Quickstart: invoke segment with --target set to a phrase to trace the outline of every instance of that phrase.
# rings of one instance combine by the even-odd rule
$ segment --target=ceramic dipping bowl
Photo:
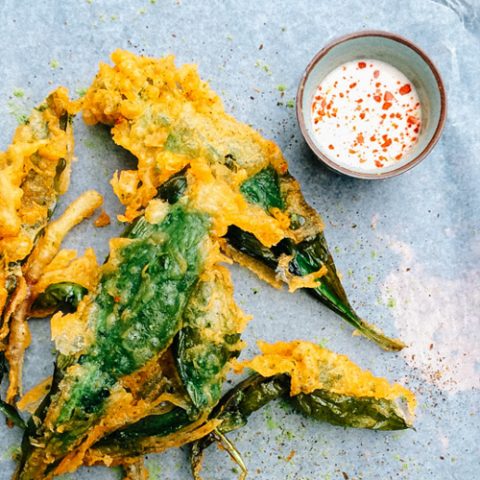
[[[398,175],[412,168],[424,159],[440,138],[446,117],[446,98],[445,89],[439,73],[429,57],[419,48],[407,39],[391,33],[380,31],[361,31],[337,39],[323,48],[309,63],[301,79],[298,89],[296,101],[297,118],[305,140],[321,162],[334,171],[353,177],[365,179],[382,179]],[[343,64],[358,59],[376,59],[392,65],[405,75],[417,90],[421,107],[421,128],[415,144],[401,160],[377,170],[341,166],[322,151],[316,142],[312,122],[312,100],[318,86],[331,71]]]

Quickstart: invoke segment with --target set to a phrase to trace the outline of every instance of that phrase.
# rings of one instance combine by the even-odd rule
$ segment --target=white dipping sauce
[[[406,156],[417,141],[421,125],[421,108],[417,92],[407,77],[395,67],[382,61],[370,59],[361,59],[341,65],[328,74],[319,85],[312,100],[312,126],[317,145],[326,156],[336,163],[355,170],[379,170],[396,163]]]

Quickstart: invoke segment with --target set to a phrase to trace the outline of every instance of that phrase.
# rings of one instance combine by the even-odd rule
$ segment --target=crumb
[[[106,226],[110,224],[111,220],[108,214],[102,209],[101,213],[100,214],[94,222],[94,226],[98,228],[101,228]]]
[[[288,456],[286,458],[285,456],[285,461],[289,462],[290,461],[291,461],[293,457],[294,457],[296,453],[295,450],[291,450]]]

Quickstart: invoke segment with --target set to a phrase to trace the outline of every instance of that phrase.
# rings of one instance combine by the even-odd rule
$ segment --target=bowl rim
[[[396,176],[409,170],[422,161],[430,152],[439,140],[446,121],[447,104],[445,87],[439,72],[434,64],[427,54],[415,44],[401,35],[381,30],[362,30],[335,38],[324,46],[312,59],[308,64],[299,82],[296,99],[296,113],[301,132],[308,145],[321,162],[334,171],[359,179],[383,179]],[[434,134],[424,149],[407,163],[390,171],[375,173],[360,172],[341,166],[326,156],[317,146],[311,137],[306,127],[303,105],[303,99],[305,84],[315,65],[329,52],[338,45],[353,39],[361,38],[364,37],[381,37],[401,43],[418,54],[431,70],[436,82],[440,97],[440,116]]]

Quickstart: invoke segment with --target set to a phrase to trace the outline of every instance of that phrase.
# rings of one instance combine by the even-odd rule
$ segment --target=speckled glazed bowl
[[[303,136],[320,161],[330,168],[340,173],[353,177],[365,179],[381,179],[391,177],[407,171],[424,159],[438,141],[444,125],[446,116],[446,97],[443,82],[437,70],[427,55],[415,45],[401,36],[381,31],[362,31],[339,38],[326,46],[314,57],[307,67],[300,82],[297,94],[296,105],[297,116]],[[312,100],[317,87],[332,70],[343,64],[361,58],[372,58],[391,64],[406,75],[417,90],[422,108],[422,126],[416,144],[402,160],[381,170],[353,169],[340,165],[324,154],[316,143],[313,133],[311,114]]]

